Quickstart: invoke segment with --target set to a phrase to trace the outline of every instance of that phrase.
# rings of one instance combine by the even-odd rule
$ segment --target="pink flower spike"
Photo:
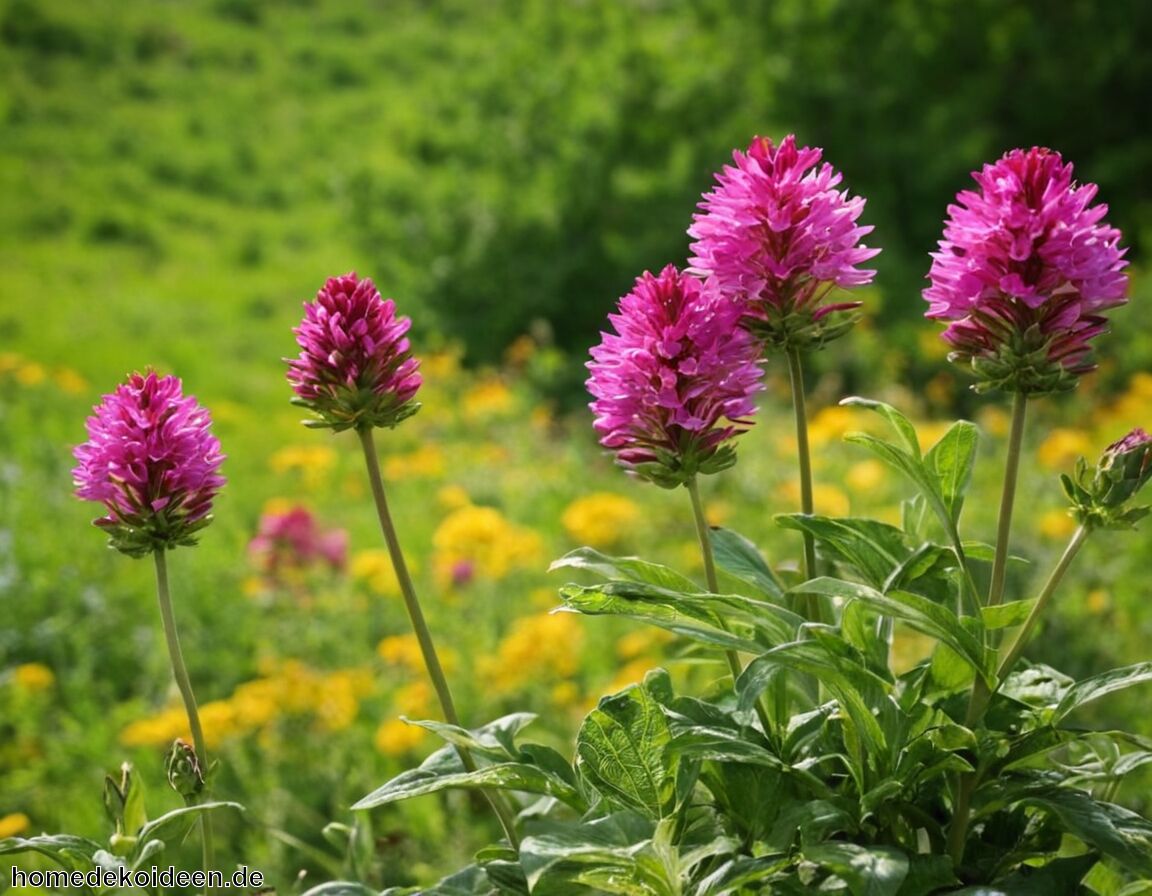
[[[113,393],[105,395],[86,423],[89,439],[73,451],[78,464],[72,472],[78,498],[102,502],[108,513],[94,523],[108,532],[113,547],[134,557],[155,551],[195,543],[194,534],[210,522],[213,499],[225,482],[218,469],[224,459],[218,440],[211,434],[209,413],[191,396],[184,397],[179,378],[135,373]]]
[[[656,276],[646,273],[637,279],[634,289],[620,300],[617,314],[608,315],[616,333],[603,333],[600,345],[592,349],[587,386],[594,399],[590,405],[601,444],[616,453],[618,463],[632,473],[669,488],[689,481],[696,473],[714,473],[735,462],[734,448],[726,443],[749,428],[755,408],[754,395],[763,388],[758,343],[739,325],[740,309],[710,285],[669,265]]]
[[[855,319],[834,323],[824,319],[830,312],[851,310],[861,303],[848,301],[821,308],[824,298],[835,288],[848,289],[870,283],[876,271],[856,267],[880,252],[859,242],[873,228],[856,224],[866,200],[836,189],[842,178],[828,163],[821,164],[822,149],[798,146],[792,134],[776,146],[767,138],[755,137],[746,153],[733,152],[735,166],[726,166],[717,176],[715,189],[705,195],[688,233],[693,239],[690,271],[715,279],[721,292],[743,306],[746,325],[771,346],[816,347],[845,333]]]
[[[1035,394],[1072,388],[1078,376],[1093,369],[1088,341],[1107,328],[1102,312],[1126,302],[1128,284],[1119,231],[1101,222],[1108,207],[1090,204],[1098,192],[1095,184],[1076,185],[1072,166],[1053,150],[1033,146],[1031,150],[1015,149],[973,175],[980,189],[961,191],[952,206],[928,276],[932,284],[922,292],[930,307],[925,316],[950,322],[942,337],[954,348],[953,359],[972,363],[982,381],[977,389],[998,388]]]
[[[338,431],[350,428],[393,427],[420,408],[414,397],[422,381],[406,335],[412,322],[406,317],[396,317],[394,301],[382,299],[372,280],[351,274],[329,279],[312,303],[306,303],[303,321],[294,331],[302,353],[289,361],[288,379],[296,394],[294,402],[312,410],[319,419],[308,421],[306,425]]]

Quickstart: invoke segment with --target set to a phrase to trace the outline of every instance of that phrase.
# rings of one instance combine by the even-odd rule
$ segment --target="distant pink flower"
[[[687,481],[696,473],[712,473],[735,462],[734,449],[725,443],[748,429],[755,409],[754,395],[763,388],[758,345],[739,325],[740,309],[714,289],[669,265],[657,277],[648,272],[637,279],[634,290],[619,301],[619,313],[608,316],[617,333],[602,333],[602,344],[592,349],[587,386],[595,400],[590,404],[602,445],[616,452],[618,463],[630,471],[668,488]]]
[[[348,537],[344,530],[321,530],[313,514],[304,506],[295,506],[284,512],[264,514],[260,520],[257,534],[249,544],[248,549],[265,574],[275,577],[285,569],[307,569],[322,562],[333,570],[341,570],[346,566]]]
[[[297,395],[296,402],[314,411],[320,419],[307,425],[343,430],[348,428],[393,427],[420,407],[413,399],[422,382],[418,369],[419,362],[411,356],[407,335],[411,321],[406,317],[396,317],[394,301],[382,298],[371,280],[352,273],[329,279],[312,303],[305,303],[305,319],[294,331],[302,351],[296,359],[289,359],[288,379]]]
[[[1101,222],[1108,206],[1090,205],[1097,192],[1096,184],[1075,185],[1072,165],[1051,149],[1015,149],[973,175],[980,190],[960,192],[948,211],[949,217],[929,274],[931,285],[922,293],[930,305],[926,316],[951,322],[942,337],[957,350],[957,359],[992,362],[991,377],[1005,375],[998,360],[1021,369],[1000,384],[1014,391],[1047,391],[1046,383],[1058,374],[1066,388],[1072,376],[1092,370],[1088,341],[1107,328],[1102,312],[1126,302],[1127,281],[1119,231]],[[1038,359],[1055,373],[1035,369]]]
[[[820,334],[811,327],[831,312],[857,308],[859,301],[820,306],[832,287],[850,288],[870,283],[876,271],[856,268],[880,252],[859,243],[873,228],[856,224],[866,200],[836,189],[842,176],[826,163],[821,164],[822,149],[797,146],[792,134],[775,147],[769,138],[755,137],[746,153],[734,151],[735,166],[725,166],[717,176],[717,188],[705,194],[688,232],[693,239],[691,270],[715,279],[721,292],[744,305],[746,322],[776,343],[821,341],[842,332]],[[756,322],[766,322],[769,328],[758,327]]]
[[[73,451],[78,463],[72,473],[78,497],[103,503],[108,513],[94,523],[107,531],[114,547],[135,557],[178,545],[194,544],[193,534],[209,522],[213,499],[226,480],[218,471],[223,459],[218,440],[210,433],[210,415],[192,396],[184,397],[179,378],[134,372],[127,382],[103,398],[86,423],[89,440]]]

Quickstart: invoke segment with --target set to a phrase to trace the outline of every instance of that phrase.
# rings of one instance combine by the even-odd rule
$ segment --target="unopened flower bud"
[[[165,769],[168,780],[173,789],[183,797],[188,798],[199,794],[204,786],[204,777],[199,760],[193,747],[179,738],[174,741],[165,758]]]
[[[1127,507],[1128,503],[1152,477],[1152,436],[1139,427],[1107,448],[1094,469],[1089,469],[1083,458],[1078,462],[1075,477],[1062,476],[1065,490],[1073,504],[1077,517],[1086,524],[1111,528],[1128,528],[1148,513],[1149,507]]]

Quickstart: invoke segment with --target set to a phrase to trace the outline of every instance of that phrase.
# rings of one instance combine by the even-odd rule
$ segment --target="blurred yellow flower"
[[[387,457],[384,462],[383,469],[385,478],[391,481],[425,478],[435,478],[443,475],[446,468],[446,461],[442,448],[436,442],[426,442],[414,451],[404,454]]]
[[[157,715],[132,722],[122,730],[119,739],[121,744],[126,747],[168,747],[176,738],[191,739],[184,708],[169,708],[158,713]]]
[[[922,421],[914,425],[922,451],[927,452],[945,434],[952,424],[948,421]]]
[[[536,614],[517,619],[492,656],[482,658],[478,667],[480,674],[497,692],[508,692],[540,679],[570,677],[578,671],[584,639],[584,627],[575,614],[561,612]]]
[[[873,459],[868,459],[852,464],[845,475],[845,482],[853,491],[870,494],[883,484],[887,477],[887,469],[881,461]]]
[[[1110,609],[1112,603],[1111,596],[1107,590],[1103,589],[1094,589],[1088,594],[1085,605],[1087,610],[1094,615],[1102,614]]]
[[[1045,536],[1052,539],[1064,539],[1070,537],[1077,527],[1077,523],[1067,510],[1059,509],[1054,509],[1046,512],[1041,516],[1039,524],[1040,532]]]
[[[270,468],[278,474],[291,473],[299,473],[302,483],[306,488],[315,488],[323,484],[336,463],[337,455],[333,448],[321,444],[286,446],[273,453],[269,459]]]
[[[26,362],[15,369],[15,378],[20,385],[29,386],[39,385],[44,382],[47,377],[47,373],[44,367],[38,363],[34,362]]]
[[[393,695],[393,704],[399,714],[408,717],[418,719],[424,719],[434,715],[433,707],[434,695],[432,688],[425,680],[412,682],[397,689]]]
[[[639,506],[628,498],[610,492],[595,492],[571,502],[562,514],[561,521],[568,535],[577,543],[597,548],[609,548],[625,539],[640,521],[642,516]]]
[[[521,367],[528,363],[537,352],[537,341],[527,334],[523,334],[515,339],[504,351],[504,360],[506,364],[515,367]]]
[[[818,482],[813,485],[813,496],[814,512],[819,515],[833,517],[841,517],[848,516],[850,512],[850,502],[848,496],[840,489],[830,484]],[[799,483],[793,480],[789,480],[781,484],[779,491],[780,497],[798,510],[801,497]]]
[[[513,394],[502,378],[492,375],[482,379],[467,390],[462,399],[462,406],[465,419],[472,421],[480,421],[505,416],[516,409]]]
[[[459,374],[460,368],[461,351],[457,348],[451,348],[422,356],[421,361],[421,372],[427,382],[439,385],[451,380]]]
[[[373,593],[386,596],[399,596],[401,592],[389,554],[386,549],[367,549],[353,554],[349,567],[353,579],[366,585]],[[410,558],[406,558],[409,572],[413,576],[419,571],[419,564]]]
[[[26,814],[17,812],[0,817],[0,840],[5,838],[18,836],[28,830],[30,826],[30,820]]]
[[[861,415],[858,409],[833,405],[821,409],[809,420],[808,433],[810,442],[813,447],[822,447],[832,442],[839,442],[847,432],[863,429]]]
[[[374,740],[375,748],[384,755],[395,757],[401,757],[415,750],[424,739],[427,734],[425,730],[417,726],[409,724],[399,719],[390,719],[383,722],[377,729]]]
[[[539,534],[510,522],[495,508],[469,505],[450,512],[433,533],[434,562],[437,575],[442,587],[465,583],[473,576],[499,580],[515,569],[542,565],[543,544]]]
[[[88,381],[73,369],[64,367],[57,369],[54,373],[53,378],[58,388],[66,394],[75,395],[82,395],[90,389]]]
[[[466,490],[458,484],[448,484],[441,487],[437,492],[437,503],[443,510],[454,510],[471,505],[471,500]]]
[[[649,671],[659,665],[649,658],[638,658],[619,668],[611,681],[606,684],[601,693],[607,695],[616,693],[634,684],[641,682]]]
[[[13,670],[13,680],[17,688],[23,691],[31,693],[41,692],[51,688],[55,681],[55,675],[49,667],[43,664],[34,662],[20,665]]]
[[[1041,465],[1050,470],[1070,472],[1077,457],[1093,455],[1093,444],[1087,433],[1077,429],[1057,427],[1053,429],[1038,448],[1038,459]]]
[[[616,643],[616,656],[621,660],[626,661],[631,660],[644,656],[651,656],[660,652],[662,646],[672,641],[675,637],[671,632],[653,627],[643,627],[627,633],[619,638]]]
[[[997,438],[1005,437],[1009,433],[1010,423],[1010,416],[1003,408],[996,405],[987,405],[980,410],[977,416],[977,423],[990,435]]]

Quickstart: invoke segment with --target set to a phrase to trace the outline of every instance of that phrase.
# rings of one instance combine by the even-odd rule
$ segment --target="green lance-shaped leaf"
[[[11,837],[0,839],[0,855],[8,855],[26,852],[34,852],[45,856],[54,861],[64,869],[85,871],[94,867],[94,856],[105,849],[101,844],[78,836],[63,834],[56,835],[42,835],[30,838]]]
[[[577,735],[576,753],[578,758],[577,768],[583,778],[612,803],[636,810],[652,820],[663,818],[673,810],[676,796],[676,760],[666,760],[665,751],[672,737],[663,709],[644,687],[636,686],[602,699],[585,719]]]
[[[752,542],[740,534],[728,529],[713,527],[709,534],[716,564],[723,584],[726,577],[753,587],[758,595],[775,602],[783,597],[784,589],[779,579]]]
[[[805,848],[803,852],[806,859],[831,871],[847,885],[853,896],[896,896],[908,874],[910,865],[908,856],[897,848],[881,846],[866,846],[845,842],[828,842]]]
[[[1037,599],[1031,598],[982,608],[981,615],[985,629],[992,630],[1015,627],[1024,623],[1037,603]]]
[[[681,593],[647,584],[616,581],[600,586],[566,585],[559,590],[566,608],[588,615],[618,615],[650,623],[681,635],[728,649],[754,653],[760,653],[765,645],[792,640],[804,620],[785,608],[742,595],[701,593]],[[731,632],[741,626],[757,636],[757,641]]]
[[[961,420],[953,424],[945,434],[929,451],[924,459],[926,466],[934,473],[942,499],[954,526],[958,522],[965,494],[971,479],[979,438],[978,428],[973,423]]]
[[[403,720],[411,724],[424,728],[436,734],[449,743],[497,760],[517,760],[519,751],[514,742],[519,732],[538,717],[532,713],[520,712],[504,716],[475,730],[469,730],[457,725],[431,720]]]
[[[990,687],[994,685],[990,659],[980,641],[953,611],[920,595],[904,591],[895,591],[885,594],[861,584],[830,578],[819,578],[803,584],[794,590],[799,593],[814,593],[847,599],[862,600],[882,614],[901,620],[911,627],[947,645],[970,664],[977,673],[984,676]]]
[[[873,410],[885,418],[896,432],[901,446],[904,451],[914,458],[919,459],[920,455],[920,449],[918,437],[914,426],[901,411],[890,405],[880,401],[854,396],[841,400],[840,406],[861,407]]]
[[[1152,662],[1142,662],[1095,675],[1076,683],[1066,692],[1054,711],[1053,724],[1057,724],[1078,707],[1110,694],[1138,684],[1152,681]]]
[[[568,823],[542,822],[521,842],[520,859],[532,892],[548,892],[549,877],[553,876],[572,881],[572,875],[582,873],[587,865],[597,865],[630,871],[639,870],[634,859],[650,847],[655,828],[652,821],[634,812],[623,811],[584,823]],[[566,892],[561,887],[550,891],[556,893]]]
[[[1116,861],[1130,871],[1145,876],[1152,876],[1152,822],[1125,808],[1093,799],[1089,794],[1068,787],[1038,786],[1029,789],[1018,803],[1040,809],[1057,820],[1063,830]]]
[[[634,557],[613,557],[589,547],[583,547],[570,552],[552,563],[548,570],[569,569],[585,570],[608,580],[622,580],[653,585],[675,591],[692,593],[699,590],[699,586],[689,578],[667,567]]]
[[[809,532],[839,559],[851,565],[873,587],[880,588],[912,553],[906,543],[906,535],[901,529],[878,521],[864,518],[833,518],[816,515],[782,514],[774,518],[781,527]]]
[[[244,812],[245,808],[242,804],[234,802],[217,801],[176,808],[145,824],[136,834],[141,843],[155,839],[170,844],[183,838],[198,816],[221,809],[228,809]]]
[[[482,767],[470,772],[464,769],[455,747],[443,747],[431,755],[417,768],[402,773],[351,806],[355,810],[371,809],[379,806],[449,789],[475,790],[489,788],[525,792],[551,796],[581,812],[587,808],[585,800],[568,781],[541,768],[522,762],[504,762]]]

